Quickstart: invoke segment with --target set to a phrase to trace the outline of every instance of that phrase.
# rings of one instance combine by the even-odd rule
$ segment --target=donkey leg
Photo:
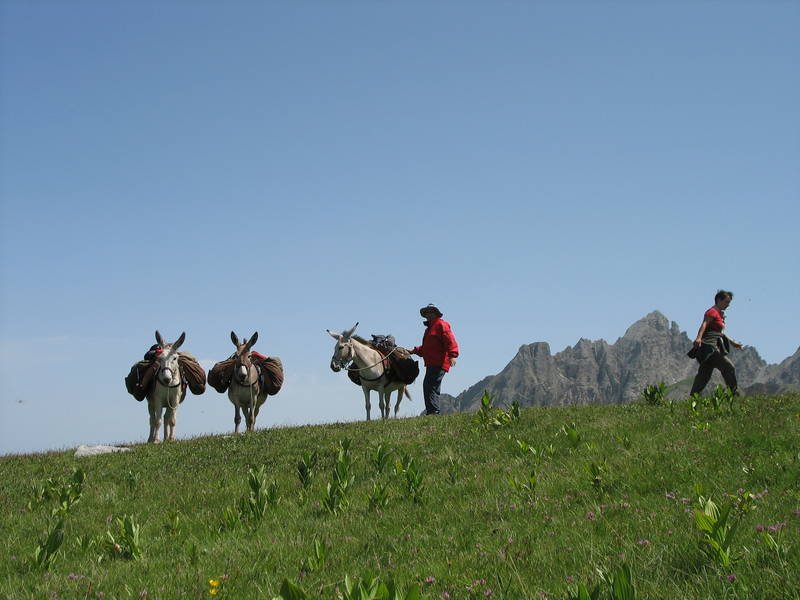
[[[253,425],[254,419],[253,414],[253,410],[252,406],[249,406],[244,409],[246,426],[246,431],[249,432],[253,431]]]
[[[405,388],[406,387],[401,387],[401,388],[397,390],[397,398],[396,403],[394,409],[394,417],[397,418],[398,413],[400,404],[402,399]]]
[[[234,418],[235,428],[235,433],[239,434],[239,430],[240,424],[242,419],[239,405],[234,405],[235,407],[235,414]]]
[[[367,388],[362,386],[362,389],[364,393],[365,398],[366,420],[370,422],[370,413],[371,407],[369,395],[371,391]]]
[[[159,439],[158,438],[161,425],[161,406],[157,404],[157,402],[153,400],[148,400],[150,431],[148,439],[148,443],[158,443]]]
[[[174,441],[174,434],[176,423],[176,417],[177,407],[173,408],[168,404],[165,410],[164,419],[164,441]]]
[[[387,390],[384,393],[384,401],[382,419],[388,419],[390,415],[391,403],[391,392]]]

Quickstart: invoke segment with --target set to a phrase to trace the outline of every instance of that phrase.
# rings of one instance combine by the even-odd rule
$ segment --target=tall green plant
[[[732,561],[731,550],[731,543],[738,527],[738,522],[732,515],[732,504],[726,504],[720,509],[712,499],[700,496],[698,500],[699,508],[694,511],[695,524],[701,535],[699,543],[701,550],[715,562],[724,567],[729,567]]]
[[[121,518],[117,518],[116,521],[118,532],[116,536],[110,531],[106,531],[106,545],[109,555],[113,558],[121,558],[131,560],[137,560],[141,557],[143,552],[140,540],[140,525],[135,522],[133,516],[129,515],[125,515]]]

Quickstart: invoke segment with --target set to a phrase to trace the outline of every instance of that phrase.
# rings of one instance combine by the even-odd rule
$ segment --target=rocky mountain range
[[[668,397],[687,398],[698,364],[686,356],[692,342],[685,332],[659,312],[654,311],[635,323],[612,345],[603,340],[592,341],[584,339],[556,354],[552,354],[548,343],[537,342],[520,347],[516,355],[500,373],[486,377],[457,396],[442,394],[440,402],[443,413],[477,410],[484,391],[492,395],[496,406],[508,406],[515,400],[522,406],[543,406],[626,403],[636,400],[647,386],[663,382],[668,385]],[[736,367],[741,391],[746,394],[773,394],[800,390],[800,348],[790,357],[776,365],[767,364],[752,346],[733,351],[730,356]],[[710,392],[722,379],[717,371],[705,391]]]

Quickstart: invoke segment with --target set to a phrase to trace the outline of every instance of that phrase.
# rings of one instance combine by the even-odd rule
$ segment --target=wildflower
[[[651,542],[647,539],[641,539],[639,540],[638,540],[637,544],[643,547],[649,546]]]
[[[492,590],[490,589],[486,589],[484,592],[484,597],[491,597],[493,594]]]
[[[777,533],[787,525],[784,523],[776,523],[778,524],[771,525],[767,528],[769,533]]]
[[[586,514],[586,518],[591,521],[594,521],[596,518],[596,514],[592,511],[588,511]]]
[[[219,591],[219,587],[220,583],[219,580],[213,579],[209,579],[208,583],[210,587],[209,592],[209,594],[213,596],[217,594]]]
[[[765,528],[763,524],[757,524],[755,528],[756,532],[761,533],[765,530]]]
[[[728,574],[726,578],[728,582],[732,583],[736,581],[737,578],[735,574],[733,573],[729,574]]]
[[[443,591],[441,595],[441,598],[445,599],[443,600],[448,600],[450,599],[450,595],[449,592],[445,591]]]
[[[434,583],[436,581],[434,576],[428,576],[424,581],[425,584],[430,585]]]

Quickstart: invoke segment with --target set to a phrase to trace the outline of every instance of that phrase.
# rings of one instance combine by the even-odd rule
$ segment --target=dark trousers
[[[738,387],[734,365],[727,356],[715,351],[710,357],[701,364],[693,383],[690,394],[701,393],[709,381],[715,368],[720,371],[727,386],[732,392],[737,393]]]
[[[432,366],[427,366],[423,383],[423,390],[426,412],[427,415],[440,414],[439,400],[441,384],[446,371],[440,367]]]

